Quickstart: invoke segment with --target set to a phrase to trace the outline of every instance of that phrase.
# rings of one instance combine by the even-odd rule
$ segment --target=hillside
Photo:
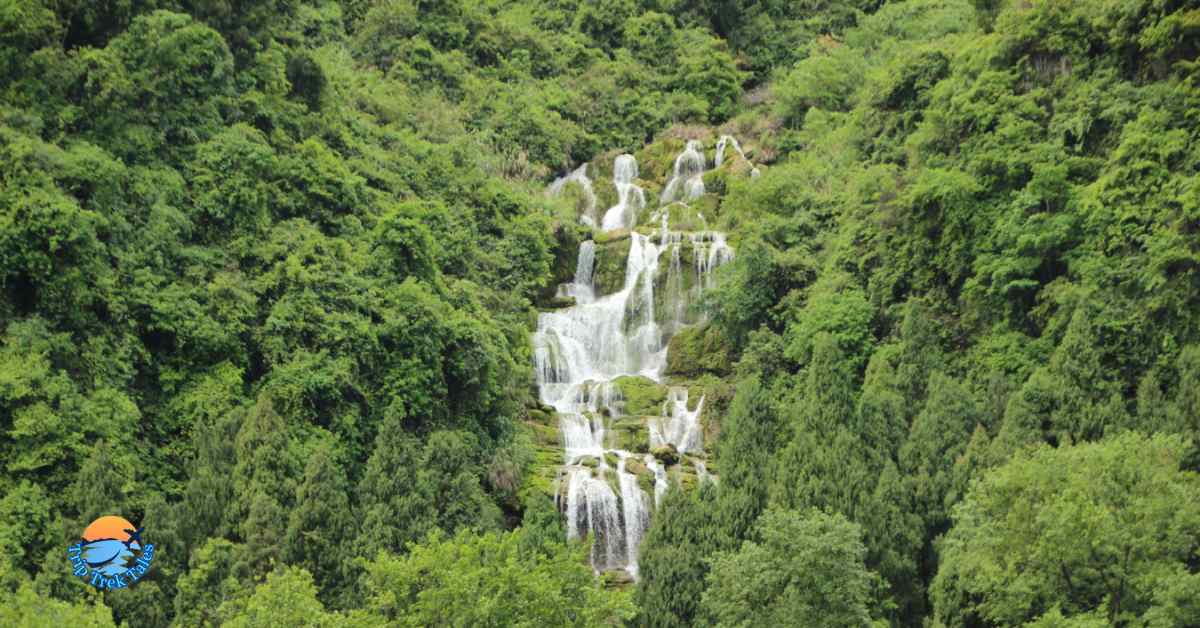
[[[1176,0],[930,0],[827,2],[648,0],[244,0],[0,0],[0,574],[0,625],[191,626],[1200,626],[1200,5]],[[73,574],[66,550],[98,516],[118,514],[155,545],[152,568],[134,585],[102,591]]]

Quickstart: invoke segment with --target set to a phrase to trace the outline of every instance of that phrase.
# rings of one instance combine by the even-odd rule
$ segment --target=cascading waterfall
[[[639,174],[636,159],[632,155],[624,154],[617,157],[614,162],[613,173],[613,182],[618,194],[618,204],[607,210],[602,221],[602,230],[609,231],[623,229],[631,229],[636,225],[638,212],[645,206],[645,197],[643,189],[633,182]]]
[[[583,195],[584,207],[580,218],[583,223],[594,228],[597,224],[596,207],[597,201],[592,182],[587,175],[587,164],[585,163],[567,175],[559,178],[552,182],[547,191],[550,196],[560,196],[567,184],[573,183],[579,186]]]
[[[670,387],[667,400],[664,404],[663,415],[650,420],[649,431],[651,447],[656,448],[672,445],[681,454],[701,450],[703,445],[699,418],[703,408],[704,399],[702,395],[694,410],[688,410],[688,389],[680,387]]]
[[[565,460],[559,475],[559,504],[566,516],[568,538],[593,538],[591,561],[595,571],[623,570],[637,578],[639,544],[650,522],[652,503],[656,508],[669,486],[668,468],[652,453],[637,454],[615,446],[611,423],[628,419],[618,377],[640,376],[661,384],[670,336],[692,322],[688,307],[714,280],[714,269],[731,260],[734,254],[720,232],[671,232],[665,211],[658,229],[631,230],[623,284],[615,293],[598,295],[595,280],[598,257],[604,254],[593,240],[581,244],[573,281],[559,286],[558,295],[574,297],[574,306],[541,313],[533,340],[536,377],[541,401],[556,410]],[[711,478],[703,462],[702,395],[689,410],[689,390],[684,386],[670,386],[659,417],[641,417],[647,436],[646,450],[670,447],[680,456],[686,455],[700,478]],[[621,155],[615,159],[613,181],[619,203],[606,211],[600,223],[605,232],[637,228],[645,202],[644,191],[635,183],[639,170],[633,155]],[[664,203],[701,197],[705,160],[699,142],[691,141],[675,161],[673,174],[661,198]],[[585,198],[595,199],[584,165],[554,183],[548,193],[559,194],[569,181],[581,185]],[[686,266],[680,259],[684,247],[689,247],[695,262]],[[585,210],[580,221],[595,226],[595,217]],[[695,274],[686,288],[685,273]],[[647,494],[653,480],[653,503]]]
[[[705,170],[706,160],[699,142],[695,140],[689,140],[686,145],[685,150],[675,159],[672,176],[661,194],[660,202],[664,204],[674,201],[689,201],[700,197],[706,192],[702,177]]]
[[[724,157],[727,147],[732,146],[738,155],[744,160],[746,157],[737,140],[731,136],[727,135],[723,135],[718,140],[715,151],[714,160],[714,168],[720,167],[724,161]]]

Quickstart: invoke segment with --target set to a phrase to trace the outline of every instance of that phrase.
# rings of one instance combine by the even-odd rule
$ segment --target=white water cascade
[[[678,200],[689,201],[700,197],[706,192],[702,177],[706,166],[706,160],[701,148],[700,142],[693,140],[688,140],[685,149],[674,161],[673,174],[664,189],[660,198],[660,203],[665,204]]]
[[[546,193],[551,196],[557,196],[562,193],[566,185],[572,183],[578,185],[583,195],[584,206],[581,216],[581,222],[593,227],[597,225],[596,207],[597,201],[592,182],[587,175],[587,164],[585,163],[568,174],[553,181]]]
[[[621,155],[615,159],[613,181],[619,203],[606,211],[600,223],[603,231],[633,230],[602,246],[591,240],[581,243],[573,281],[559,286],[558,295],[574,297],[573,306],[541,313],[533,340],[536,378],[541,401],[556,411],[564,454],[558,478],[558,502],[566,517],[568,538],[593,538],[591,561],[596,572],[623,570],[636,579],[638,571],[638,549],[653,511],[668,488],[672,471],[650,451],[668,450],[692,466],[699,480],[713,480],[704,463],[702,416],[705,398],[690,399],[687,386],[662,386],[670,336],[701,318],[692,307],[703,290],[714,285],[716,269],[734,258],[723,234],[711,231],[691,232],[670,231],[666,213],[661,213],[661,224],[640,225],[646,197],[636,182],[639,168],[633,155]],[[691,141],[675,161],[674,172],[662,195],[663,203],[702,197],[705,160],[699,142]],[[636,378],[666,393],[658,416],[628,417],[620,383]],[[622,250],[628,237],[623,283],[616,291],[604,295],[595,283],[599,258]],[[548,193],[559,194],[568,182],[577,183],[595,201],[585,165],[553,183]],[[616,423],[628,431],[630,422],[643,427],[646,442],[619,447]],[[580,221],[596,227],[594,214],[584,211]],[[693,258],[689,264],[681,261],[686,254]]]
[[[724,160],[725,152],[730,145],[744,161],[746,156],[737,140],[731,136],[727,135],[723,135],[718,140],[715,151],[714,160],[714,168],[720,167]]]
[[[618,204],[607,210],[603,218],[601,227],[605,231],[609,231],[621,229],[630,229],[636,225],[638,212],[645,207],[645,197],[643,189],[634,183],[634,179],[638,176],[638,169],[636,159],[632,155],[624,154],[617,157],[614,162],[613,173],[613,182],[618,194]]]

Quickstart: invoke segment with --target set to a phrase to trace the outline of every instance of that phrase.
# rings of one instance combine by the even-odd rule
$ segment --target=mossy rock
[[[620,229],[609,231],[595,231],[593,239],[597,245],[603,245],[629,239],[630,231],[625,229]]]
[[[575,297],[569,296],[554,296],[539,305],[539,309],[543,311],[551,311],[576,306],[576,301]]]
[[[615,453],[611,452],[604,452],[604,459],[607,465],[611,468],[616,468],[619,464],[619,457]]]
[[[616,205],[619,201],[618,193],[611,179],[611,165],[610,165],[608,177],[600,177],[593,179],[593,189],[597,199],[597,203],[596,208],[598,217],[602,219],[606,210]]]
[[[665,374],[674,376],[697,377],[704,373],[709,373],[719,376],[729,375],[734,359],[734,350],[732,344],[717,327],[708,324],[698,327],[684,328],[671,337],[668,347]]]
[[[634,451],[642,444],[648,443],[649,439],[647,426],[643,417],[631,416],[626,416],[617,419],[609,425],[608,432],[612,437],[616,448],[628,451]]]
[[[719,211],[721,199],[719,195],[711,192],[707,192],[699,198],[693,200],[689,204],[696,212],[701,213],[705,216],[707,221],[712,224],[716,217],[719,216]]]
[[[629,237],[601,242],[597,240],[594,278],[594,283],[596,296],[603,296],[620,291],[624,286],[627,265],[631,242]]]
[[[620,391],[623,399],[626,414],[634,416],[655,416],[660,413],[667,394],[667,387],[643,376],[636,376],[629,375],[619,377],[613,381]]]
[[[591,236],[591,231],[575,222],[568,224],[558,224],[555,229],[554,235],[552,276],[548,279],[547,283],[540,288],[538,295],[538,307],[546,307],[556,298],[558,285],[573,281],[578,259],[580,245]],[[536,329],[536,318],[534,324]]]
[[[674,445],[668,443],[667,445],[656,448],[652,451],[652,455],[662,463],[668,467],[675,465],[679,462],[679,455]]]
[[[583,456],[578,460],[577,464],[591,469],[595,469],[599,467],[600,460],[593,456]]]
[[[713,216],[705,213],[703,219],[695,206],[677,201],[664,206],[661,210],[668,213],[668,228],[673,231],[705,231],[712,220]]]
[[[539,425],[552,425],[554,422],[554,412],[541,407],[525,408],[529,421],[530,421]]]
[[[607,589],[620,590],[625,590],[633,586],[636,582],[630,573],[624,570],[611,570],[604,572],[601,576],[601,582],[603,587]]]
[[[698,485],[698,478],[693,468],[689,465],[684,465],[680,464],[668,469],[668,475],[671,481],[679,486],[686,491],[694,490]]]
[[[639,164],[640,178],[653,181],[661,188],[673,173],[674,162],[676,158],[684,149],[686,144],[685,140],[674,138],[666,138],[654,142],[645,146],[634,154]]]
[[[626,472],[639,476],[648,475],[653,479],[653,473],[641,460],[634,458],[626,458],[625,467]]]
[[[558,447],[561,445],[557,426],[544,423],[530,421],[527,425],[532,430],[534,442],[538,445],[546,447]]]

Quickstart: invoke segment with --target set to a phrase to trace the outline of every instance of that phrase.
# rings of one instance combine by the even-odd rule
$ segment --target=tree
[[[862,564],[866,553],[859,527],[840,516],[813,510],[804,515],[797,511],[770,509],[760,519],[754,540],[748,540],[735,552],[716,554],[703,597],[703,608],[716,626],[871,626],[874,607],[873,591],[877,577]]]
[[[785,435],[769,389],[764,387],[757,376],[752,376],[739,383],[729,413],[723,418],[721,435],[717,445],[721,476],[717,499],[717,509],[723,536],[731,543],[744,539],[767,503],[769,480],[768,467],[761,462],[772,456],[780,445]]]
[[[382,553],[368,565],[366,581],[369,592],[368,609],[384,618],[391,626],[596,626],[618,622],[633,614],[627,593],[603,588],[584,563],[586,550],[583,546],[562,544],[551,555],[522,553],[522,531],[478,535],[464,530],[449,538],[435,532],[421,544],[414,544],[409,555],[401,557]]]
[[[1108,625],[1121,625],[1171,617],[1182,621],[1158,625],[1189,625],[1200,621],[1196,606],[1181,599],[1180,592],[1198,582],[1194,561],[1200,540],[1200,475],[1179,469],[1185,445],[1178,437],[1127,433],[1104,441],[1054,449],[1043,445],[1016,454],[1008,463],[985,474],[954,510],[954,525],[941,544],[942,561],[933,584],[934,615],[948,626],[977,625],[981,622],[1008,625],[1039,621],[1048,626],[1055,612],[1066,618],[1098,617]]]
[[[239,547],[227,540],[220,538],[211,538],[193,551],[188,562],[188,569],[184,571],[177,582],[177,592],[174,602],[176,623],[189,626],[214,627],[221,625],[222,621],[221,609],[224,603],[242,595],[241,584],[236,576]]]
[[[284,542],[285,555],[289,563],[305,568],[312,576],[318,588],[320,598],[331,605],[339,605],[347,601],[346,597],[355,580],[348,566],[353,556],[352,540],[357,537],[358,522],[350,506],[348,482],[345,476],[344,465],[337,458],[332,445],[326,441],[316,445],[307,462],[303,479],[297,489],[295,506],[291,512]]]
[[[713,506],[715,491],[708,483],[693,493],[688,493],[677,487],[671,489],[662,499],[641,546],[639,561],[639,581],[633,597],[639,610],[638,624],[664,628],[690,626],[700,619],[700,601],[709,567],[707,559],[718,549],[721,542],[714,519]]]
[[[398,553],[403,551],[407,543],[416,541],[436,524],[417,485],[417,475],[421,462],[419,441],[402,428],[402,416],[390,415],[381,426],[371,454],[357,489],[357,502],[359,506],[361,526],[357,546],[360,556],[372,557],[383,551]]]
[[[290,444],[287,427],[275,409],[271,398],[262,394],[253,408],[246,413],[236,441],[237,462],[233,470],[234,484],[234,508],[240,520],[237,530],[239,538],[244,542],[241,572],[253,578],[271,571],[273,566],[282,562],[282,546],[287,526],[287,513],[294,499],[295,476],[292,466]]]
[[[46,597],[36,591],[32,585],[24,584],[14,592],[6,590],[0,591],[0,624],[16,628],[33,628],[43,626],[77,626],[81,628],[116,628],[111,611],[99,602],[97,594],[91,602],[71,603]]]
[[[227,618],[221,625],[233,628],[274,628],[282,625],[306,628],[317,628],[335,625],[335,618],[327,613],[317,597],[317,589],[310,574],[301,567],[282,567],[268,574],[265,582],[255,587],[254,593],[245,599],[236,599],[225,603],[221,608],[221,614]]]

